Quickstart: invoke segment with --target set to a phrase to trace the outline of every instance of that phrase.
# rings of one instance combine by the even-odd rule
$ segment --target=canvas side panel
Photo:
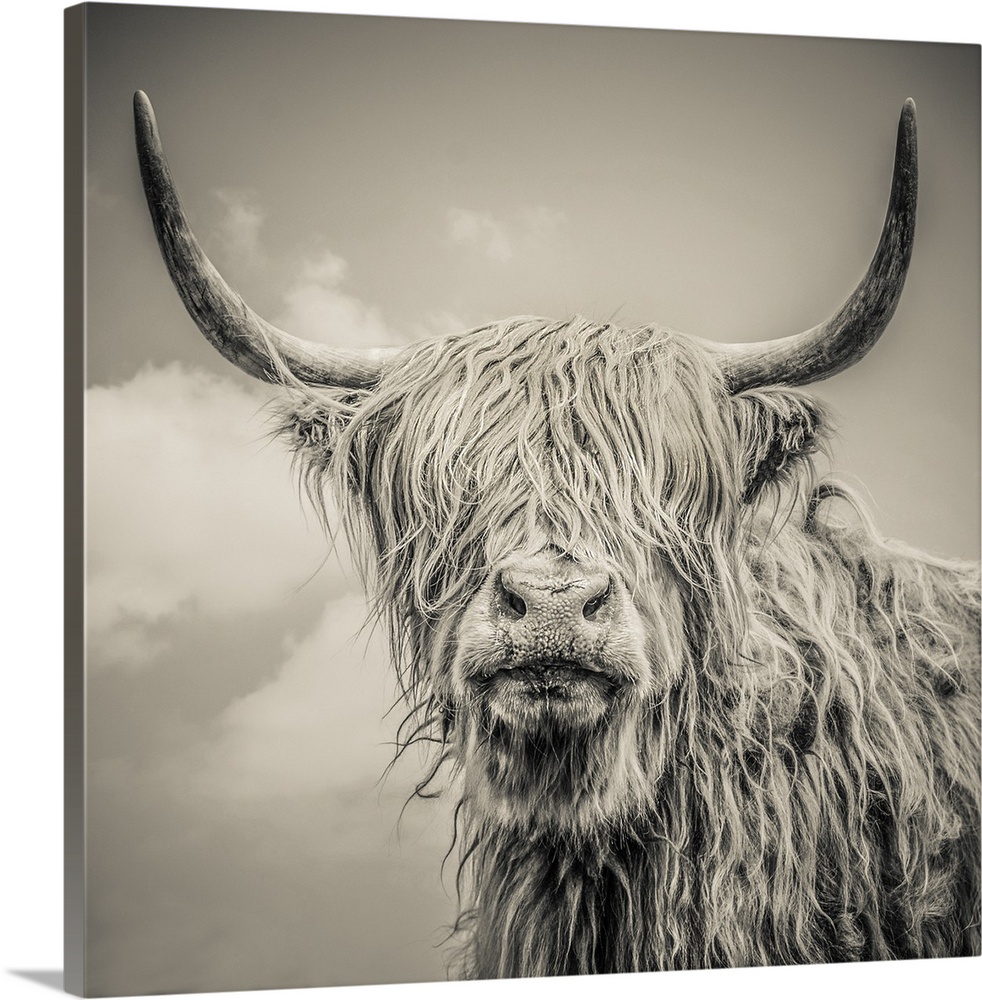
[[[65,425],[64,535],[65,555],[64,632],[65,651],[64,668],[64,989],[71,994],[84,995],[85,896],[84,759],[84,525],[83,492],[84,309],[85,297],[84,241],[85,146],[85,40],[86,8],[85,4],[66,8],[64,26],[64,208],[65,214],[64,251]]]

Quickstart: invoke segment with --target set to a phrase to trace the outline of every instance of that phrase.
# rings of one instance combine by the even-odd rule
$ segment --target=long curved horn
[[[257,315],[225,281],[202,250],[190,228],[169,173],[150,101],[141,90],[133,96],[137,148],[143,185],[161,253],[173,281],[187,309],[207,340],[225,357],[251,376],[267,381],[281,381],[283,369],[303,384],[361,389],[376,385],[388,360],[399,352],[399,348],[361,349],[336,348],[301,340],[281,331]]]
[[[876,342],[893,315],[902,291],[911,256],[914,235],[917,193],[917,150],[915,108],[912,98],[906,100],[900,116],[891,195],[880,240],[868,269],[858,286],[840,309],[827,321],[801,334],[756,344],[712,344],[712,351],[721,353],[720,362],[731,392],[767,385],[803,385],[828,378],[847,368],[862,358]]]

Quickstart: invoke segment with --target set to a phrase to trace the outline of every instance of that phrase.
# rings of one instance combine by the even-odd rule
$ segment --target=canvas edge
[[[84,532],[83,486],[84,464],[85,252],[85,62],[86,4],[78,4],[64,10],[64,346],[65,356],[64,401],[64,886],[64,991],[85,996],[84,956],[85,942],[84,715]]]

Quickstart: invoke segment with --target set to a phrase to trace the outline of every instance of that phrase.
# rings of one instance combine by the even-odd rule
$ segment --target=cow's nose
[[[505,614],[515,620],[530,617],[548,616],[566,620],[572,624],[583,619],[591,622],[609,600],[612,584],[610,574],[600,571],[556,575],[547,571],[535,571],[529,568],[512,567],[501,571],[498,578],[499,592]]]

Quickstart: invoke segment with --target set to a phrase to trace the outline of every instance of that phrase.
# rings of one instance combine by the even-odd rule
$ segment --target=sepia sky
[[[234,370],[202,340],[173,290],[153,240],[133,152],[131,94],[143,88],[153,101],[169,163],[194,228],[215,263],[262,315],[297,335],[343,345],[401,344],[518,313],[660,322],[711,340],[750,341],[800,331],[826,318],[853,289],[876,245],[888,193],[898,114],[906,96],[917,101],[921,173],[918,230],[908,284],[893,324],[863,364],[813,389],[839,416],[834,466],[870,490],[883,532],[944,555],[979,557],[979,53],[977,47],[94,5],[88,18],[87,397],[89,989],[103,995],[442,979],[441,941],[454,914],[452,867],[441,883],[439,866],[450,839],[446,804],[402,805],[423,765],[408,759],[380,783],[399,714],[380,639],[359,630],[365,607],[342,542],[334,553],[299,495],[285,451],[268,437],[266,388]]]

